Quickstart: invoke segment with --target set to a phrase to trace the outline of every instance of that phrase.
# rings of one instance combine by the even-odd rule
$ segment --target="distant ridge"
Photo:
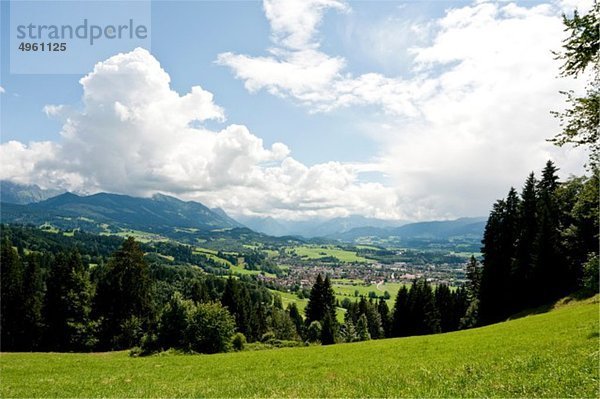
[[[471,217],[467,218],[460,218],[455,220],[441,221],[434,221],[411,223],[395,228],[387,228],[365,227],[355,228],[343,233],[330,235],[327,238],[335,239],[350,242],[362,237],[376,237],[380,238],[395,237],[402,239],[437,239],[446,240],[453,237],[462,236],[468,236],[476,238],[483,237],[483,233],[487,219],[486,217]]]
[[[157,232],[176,228],[210,230],[217,229],[238,228],[245,227],[231,218],[223,211],[215,212],[200,203],[192,201],[183,201],[176,198],[160,194],[155,195],[151,198],[140,198],[117,194],[101,193],[88,196],[81,196],[68,192],[40,202],[23,205],[2,203],[2,222],[10,222],[40,224],[48,222],[58,226],[73,225],[93,225],[98,226],[104,224],[115,227]]]

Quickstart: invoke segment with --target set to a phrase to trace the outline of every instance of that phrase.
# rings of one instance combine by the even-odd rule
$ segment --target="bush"
[[[599,280],[599,264],[600,260],[597,254],[589,254],[587,262],[583,266],[583,287],[586,294],[593,295],[599,292],[600,287]]]
[[[269,332],[264,333],[261,338],[261,342],[265,342],[265,343],[273,340],[276,338],[275,334],[271,331],[267,331]]]
[[[162,349],[175,348],[186,349],[185,332],[188,326],[188,322],[195,307],[192,301],[185,300],[179,292],[175,292],[172,296],[169,302],[164,308],[161,314],[158,326],[158,343]]]
[[[234,350],[236,351],[240,351],[244,350],[244,348],[247,342],[245,335],[239,332],[233,336],[232,341],[232,345]]]
[[[308,341],[313,343],[320,342],[321,337],[322,333],[322,327],[320,322],[318,321],[313,321],[309,326],[307,332],[307,339]]]
[[[143,329],[142,320],[136,316],[131,316],[122,322],[120,326],[121,333],[116,337],[117,345],[123,348],[130,348],[139,345],[143,334]]]
[[[219,303],[201,303],[192,311],[186,332],[186,338],[190,350],[202,353],[210,353],[227,352],[231,346],[231,338],[235,330],[235,321],[232,315]]]

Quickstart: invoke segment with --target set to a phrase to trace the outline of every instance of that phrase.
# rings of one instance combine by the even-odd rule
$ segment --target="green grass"
[[[126,238],[131,236],[136,240],[144,243],[162,241],[169,241],[168,239],[160,235],[137,230],[122,230],[116,233],[103,232],[99,234],[104,235],[114,235]]]
[[[333,282],[332,287],[337,295],[344,297],[355,297],[355,292],[358,291],[358,296],[368,296],[369,292],[375,292],[379,296],[383,295],[385,291],[389,292],[393,299],[403,284],[399,283],[383,283],[378,286],[375,284],[366,285],[362,284],[346,284]]]
[[[304,245],[302,246],[296,246],[288,249],[288,252],[294,251],[299,256],[308,259],[317,259],[325,257],[334,257],[343,262],[366,263],[372,263],[376,261],[369,259],[357,255],[355,252],[349,251],[333,246]]]
[[[566,397],[586,397],[595,398],[599,396],[599,310],[597,298],[583,302],[566,304],[548,313],[534,315],[482,328],[439,335],[383,340],[323,347],[319,346],[211,355],[168,355],[143,358],[130,358],[126,352],[92,354],[22,353],[1,354],[0,359],[2,382],[0,389],[0,397]]]

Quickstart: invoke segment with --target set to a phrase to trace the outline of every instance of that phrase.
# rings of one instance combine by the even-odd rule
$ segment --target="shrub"
[[[316,342],[320,342],[320,340],[322,332],[322,327],[320,322],[318,321],[313,321],[309,326],[307,332],[307,340],[314,343]]]
[[[232,343],[233,349],[237,351],[241,351],[245,349],[244,348],[247,342],[245,335],[239,332],[234,335],[232,339]]]
[[[186,331],[186,338],[190,350],[202,353],[210,353],[225,352],[229,350],[231,346],[231,338],[235,330],[235,321],[232,315],[219,303],[201,303],[192,311]]]

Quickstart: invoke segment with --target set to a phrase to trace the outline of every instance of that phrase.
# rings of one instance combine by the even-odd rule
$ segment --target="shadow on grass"
[[[508,320],[513,320],[533,315],[546,313],[556,308],[570,303],[574,301],[580,301],[588,299],[594,297],[597,293],[591,293],[586,290],[580,290],[573,293],[568,296],[555,301],[551,303],[532,308],[527,309],[517,313],[509,317]]]

